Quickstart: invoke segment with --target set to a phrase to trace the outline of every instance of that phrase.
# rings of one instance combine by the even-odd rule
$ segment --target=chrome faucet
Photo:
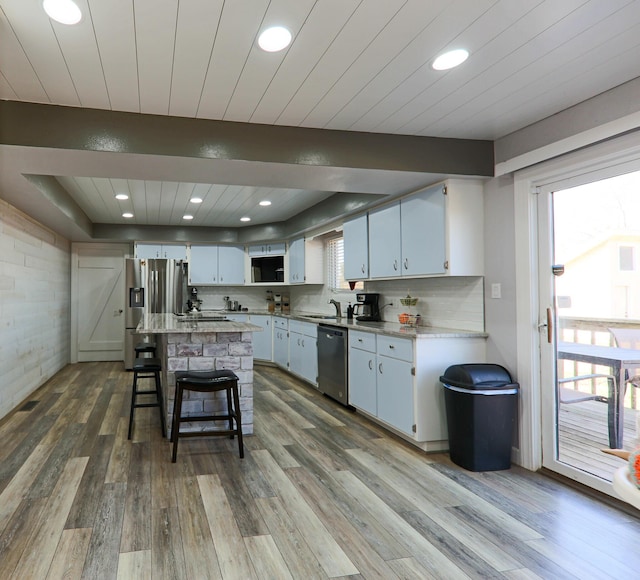
[[[341,318],[341,304],[333,299],[330,299],[328,303],[332,304],[335,306],[336,310],[336,316],[337,318]]]

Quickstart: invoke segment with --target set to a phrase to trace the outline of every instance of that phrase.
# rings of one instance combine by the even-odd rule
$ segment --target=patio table
[[[624,400],[626,380],[626,372],[628,368],[640,366],[640,350],[613,347],[587,344],[560,342],[557,348],[558,359],[564,359],[610,367],[615,380],[609,381],[608,414],[608,427],[610,448],[622,448],[623,442]]]

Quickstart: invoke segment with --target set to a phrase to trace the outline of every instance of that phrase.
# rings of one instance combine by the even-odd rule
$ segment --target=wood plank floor
[[[609,447],[607,424],[607,403],[595,401],[586,401],[581,403],[561,404],[558,416],[559,452],[558,458],[562,462],[608,481],[612,481],[612,476],[615,470],[622,465],[621,460],[610,455],[602,453],[601,449]],[[624,449],[631,450],[635,448],[638,435],[636,431],[636,417],[638,411],[631,409],[625,409],[624,420]]]
[[[133,441],[126,440],[131,376],[121,370],[121,363],[85,363],[66,367],[0,424],[0,578],[184,579],[447,578],[635,578],[640,568],[640,519],[546,477],[516,467],[504,472],[472,473],[456,467],[445,454],[426,455],[272,367],[255,367],[255,435],[247,437],[245,459],[238,458],[236,442],[223,438],[181,440],[177,464],[170,463],[170,444],[161,438],[157,409],[142,409],[137,413]]]

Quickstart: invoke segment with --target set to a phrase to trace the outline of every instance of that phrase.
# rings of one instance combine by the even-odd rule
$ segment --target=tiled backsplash
[[[341,303],[343,316],[346,316],[348,302],[355,304],[357,292],[376,292],[381,294],[381,306],[393,302],[393,306],[384,306],[381,313],[383,321],[398,322],[398,314],[409,310],[400,304],[400,299],[409,294],[419,300],[417,304],[410,312],[421,314],[421,325],[475,331],[484,331],[484,279],[480,277],[444,277],[436,278],[366,282],[364,290],[333,292],[325,286],[313,285],[301,286],[239,287],[199,287],[199,296],[203,301],[203,310],[224,309],[224,296],[229,296],[232,300],[236,300],[244,307],[251,309],[267,310],[266,294],[267,290],[290,295],[291,313],[299,312],[334,313],[336,308],[328,300],[333,299]]]

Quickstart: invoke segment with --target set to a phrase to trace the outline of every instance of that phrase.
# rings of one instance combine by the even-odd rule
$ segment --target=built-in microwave
[[[284,283],[284,256],[273,256],[251,257],[251,273],[252,283]]]

